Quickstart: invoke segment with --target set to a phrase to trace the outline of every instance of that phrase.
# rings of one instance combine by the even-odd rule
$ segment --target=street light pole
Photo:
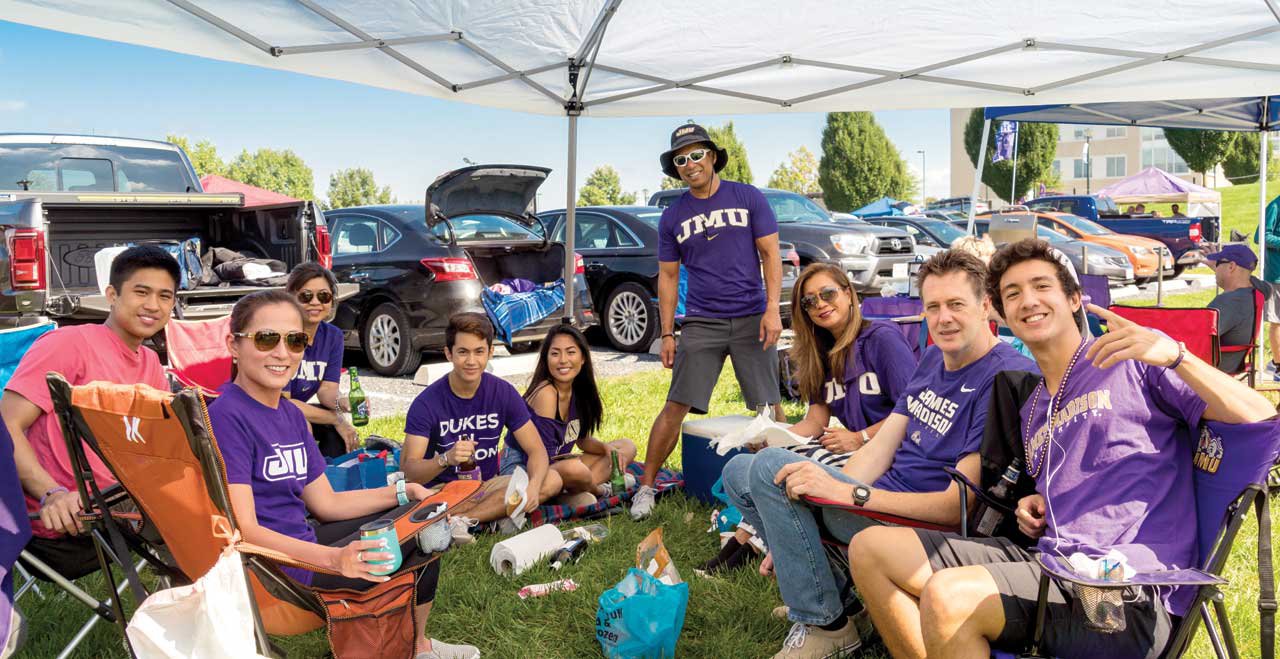
[[[1085,138],[1084,155],[1086,171],[1086,195],[1091,194],[1091,163],[1092,161],[1090,152],[1091,134],[1091,129],[1085,129]]]
[[[921,155],[922,162],[921,173],[921,211],[927,204],[927,196],[926,192],[927,188],[927,173],[927,162],[925,150],[921,149],[916,152]]]

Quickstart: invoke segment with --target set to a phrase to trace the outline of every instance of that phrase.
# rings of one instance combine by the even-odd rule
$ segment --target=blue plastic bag
[[[688,599],[688,584],[683,582],[670,587],[640,569],[631,568],[623,579],[614,587],[604,592],[598,601],[596,636],[607,659],[658,659],[675,657],[676,645],[683,627]]]
[[[711,489],[712,496],[727,505],[724,509],[717,512],[714,519],[718,531],[723,533],[730,532],[737,528],[743,519],[740,511],[732,503],[724,491],[722,476],[713,485]]]

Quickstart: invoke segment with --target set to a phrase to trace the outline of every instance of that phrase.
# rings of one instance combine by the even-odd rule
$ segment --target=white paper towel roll
[[[558,528],[551,524],[546,524],[511,537],[495,545],[491,551],[490,562],[497,573],[504,576],[514,576],[520,574],[551,554],[564,543],[564,538]]]

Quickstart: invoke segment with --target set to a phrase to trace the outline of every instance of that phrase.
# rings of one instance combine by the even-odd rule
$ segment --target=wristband
[[[48,498],[54,494],[59,493],[69,493],[68,488],[59,485],[49,489],[44,494],[39,501],[39,507],[43,508]]]
[[[1185,343],[1178,341],[1179,352],[1177,357],[1169,366],[1165,367],[1170,370],[1176,370],[1182,363],[1186,355],[1186,348]]]
[[[403,506],[409,503],[409,499],[406,492],[406,481],[402,479],[396,481],[395,486],[398,505]]]
[[[865,429],[859,430],[862,441],[865,445],[870,442],[871,437],[870,437]]]
[[[672,332],[668,333],[664,333],[659,337],[661,338],[672,337],[673,339],[676,335]]]

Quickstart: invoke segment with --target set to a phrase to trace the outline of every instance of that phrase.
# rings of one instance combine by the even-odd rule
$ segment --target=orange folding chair
[[[232,357],[226,346],[226,337],[230,330],[230,315],[216,319],[195,321],[171,319],[166,325],[165,336],[170,375],[183,386],[196,387],[206,395],[216,395],[216,389],[231,379]]]
[[[230,503],[223,460],[210,426],[205,400],[194,387],[172,394],[141,385],[124,385],[102,382],[73,387],[53,372],[47,377],[54,406],[64,430],[87,520],[92,530],[102,569],[113,589],[117,583],[108,554],[124,554],[116,517],[102,513],[107,504],[89,472],[86,447],[101,458],[137,506],[143,524],[159,534],[180,575],[191,582],[208,572],[228,543],[244,555],[259,649],[262,654],[272,653],[268,634],[294,635],[325,627],[334,655],[340,659],[371,656],[412,657],[414,649],[414,589],[422,570],[439,555],[420,552],[415,537],[419,530],[445,518],[442,512],[465,512],[480,487],[474,480],[451,483],[429,498],[388,511],[401,542],[404,564],[390,579],[364,592],[311,588],[292,579],[278,568],[282,565],[329,573],[327,568],[303,563],[277,552],[237,540],[235,515]],[[146,596],[146,589],[125,561],[125,578],[138,600]],[[114,617],[123,631],[128,623],[118,598],[113,599]]]

